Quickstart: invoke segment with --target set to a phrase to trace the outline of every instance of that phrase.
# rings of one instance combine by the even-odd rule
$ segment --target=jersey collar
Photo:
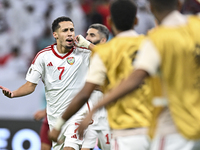
[[[67,53],[63,56],[60,55],[55,51],[54,46],[58,44],[56,43],[52,45],[51,44],[52,51],[54,54],[56,56],[61,59],[63,59],[70,55],[73,51],[74,49],[74,47]]]

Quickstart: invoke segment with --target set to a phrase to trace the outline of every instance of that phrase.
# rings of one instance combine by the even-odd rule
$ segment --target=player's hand
[[[79,136],[82,140],[84,132],[84,131],[88,126],[89,125],[93,123],[92,117],[93,113],[91,111],[86,117],[80,124],[78,130]]]
[[[34,119],[38,121],[45,117],[46,115],[46,110],[41,110],[37,111],[34,115]]]
[[[62,139],[58,140],[58,137],[61,131],[62,126],[65,124],[66,120],[65,121],[62,117],[58,117],[55,124],[54,125],[53,129],[48,133],[48,135],[49,139],[53,141],[58,143],[59,144],[63,143],[64,141],[64,139]]]
[[[91,43],[87,40],[81,35],[77,35],[74,40],[75,41],[75,45],[78,47],[84,47],[88,48]]]
[[[0,89],[2,89],[3,94],[8,97],[11,98],[13,97],[13,92],[12,92],[7,88],[0,86]]]
[[[65,141],[58,140],[58,137],[61,131],[59,129],[59,131],[54,128],[52,129],[54,130],[49,131],[48,136],[49,139],[53,141],[59,143],[57,144],[61,144]]]

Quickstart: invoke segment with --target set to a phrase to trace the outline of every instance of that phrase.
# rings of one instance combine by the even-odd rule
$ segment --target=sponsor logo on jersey
[[[68,64],[73,65],[75,61],[75,58],[73,57],[68,57],[67,60]]]
[[[47,67],[48,66],[53,66],[52,62],[48,63]]]

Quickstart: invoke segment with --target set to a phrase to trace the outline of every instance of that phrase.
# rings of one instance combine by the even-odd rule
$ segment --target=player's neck
[[[158,24],[161,24],[164,19],[173,11],[175,10],[170,10],[168,11],[158,12],[158,13],[154,15],[158,22]]]
[[[62,54],[67,53],[70,51],[71,51],[72,48],[70,48],[64,47],[60,45],[61,46],[57,45],[57,48],[58,52]]]

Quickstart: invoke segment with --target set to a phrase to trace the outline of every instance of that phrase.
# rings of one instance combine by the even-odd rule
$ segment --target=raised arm
[[[76,35],[74,42],[75,40],[75,45],[78,47],[85,47],[92,51],[95,46],[95,45],[90,42],[83,37],[82,35],[78,35],[77,37]]]
[[[30,94],[34,91],[36,86],[38,85],[33,83],[32,83],[28,81],[26,83],[16,90],[15,91],[11,91],[7,88],[0,86],[0,89],[2,89],[3,94],[8,97],[11,98],[24,96]]]
[[[85,129],[86,129],[89,124],[91,119],[92,119],[92,115],[99,109],[105,106],[106,106],[112,102],[114,102],[118,100],[120,98],[131,92],[139,87],[143,82],[144,78],[148,76],[148,73],[146,71],[140,70],[135,70],[137,71],[133,71],[131,75],[125,80],[120,83],[120,85],[119,85],[108,93],[104,95],[106,96],[101,100],[99,102],[92,110],[82,122],[79,127],[78,131],[80,135],[80,137],[83,137],[83,133]]]

